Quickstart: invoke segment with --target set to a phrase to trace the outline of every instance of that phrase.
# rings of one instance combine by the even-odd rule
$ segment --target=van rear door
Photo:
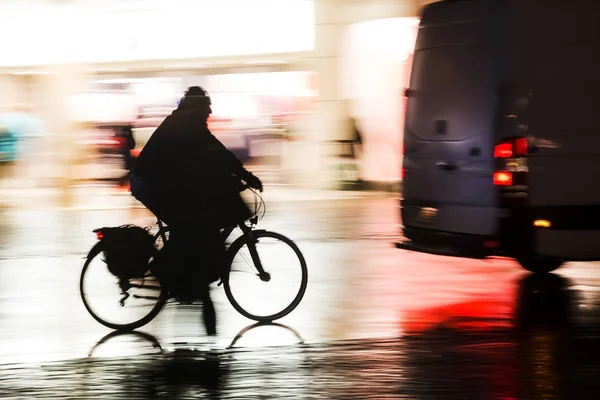
[[[469,1],[433,3],[424,9],[416,43],[407,102],[404,144],[402,217],[406,237],[408,228],[420,228],[452,233],[487,236],[495,234],[499,216],[497,191],[493,184],[493,167],[494,127],[499,71],[494,25],[494,12],[489,2]]]
[[[522,124],[536,149],[528,159],[530,171],[529,207],[571,207],[600,205],[600,157],[600,27],[597,21],[600,14],[600,3],[596,0],[576,0],[566,3],[555,0],[540,4],[534,1],[516,2],[511,11],[512,18],[510,22],[514,36],[510,48],[515,52],[511,55],[513,75],[510,79],[519,82],[526,82],[526,89],[532,93],[530,106],[523,112]]]
[[[551,229],[534,229],[533,253],[537,256],[558,258],[565,260],[600,260],[600,91],[600,27],[597,21],[600,14],[600,3],[596,0],[574,0],[567,3],[556,0],[541,3],[530,0],[511,3],[509,27],[511,35],[509,80],[523,85],[522,89],[530,94],[530,100],[517,116],[522,135],[528,138],[533,148],[527,160],[529,171],[527,208],[531,219],[543,219],[551,222]],[[514,131],[505,133],[514,136]]]

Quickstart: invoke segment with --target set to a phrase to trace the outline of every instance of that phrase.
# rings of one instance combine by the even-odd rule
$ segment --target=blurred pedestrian
[[[14,164],[16,160],[17,144],[17,138],[9,129],[4,126],[0,126],[0,187],[6,186],[6,182],[11,178],[13,174]]]
[[[128,187],[130,178],[131,171],[133,170],[134,164],[134,158],[132,152],[136,147],[136,142],[133,133],[133,126],[130,124],[124,127],[123,127],[118,130],[116,135],[120,142],[121,147],[120,151],[123,158],[123,165],[125,172],[123,176],[120,181],[120,185],[123,187]]]
[[[359,187],[362,183],[361,163],[363,156],[363,136],[361,131],[355,118],[349,117],[348,122],[350,138],[348,142],[350,146],[350,157],[352,161],[351,167],[354,173],[352,174],[355,182]]]
[[[350,117],[350,121],[352,140],[352,156],[355,160],[362,156],[362,149],[363,141],[362,134],[359,128],[356,120],[352,117]],[[358,157],[357,155],[358,152]]]

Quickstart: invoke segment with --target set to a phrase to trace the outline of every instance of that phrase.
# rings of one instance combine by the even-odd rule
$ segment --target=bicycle
[[[251,217],[245,222],[227,227],[220,232],[224,244],[238,227],[242,234],[226,247],[226,263],[217,286],[223,286],[227,299],[236,311],[245,317],[260,322],[271,322],[282,318],[290,313],[299,305],[306,291],[308,280],[307,266],[303,255],[297,245],[290,239],[278,233],[255,228],[262,216],[258,217],[261,206],[264,210],[264,202],[260,194],[245,185],[241,191],[248,189],[260,198]],[[149,323],[161,312],[169,300],[182,301],[162,287],[159,281],[149,269],[142,278],[120,279],[110,274],[113,289],[115,285],[120,291],[121,297],[117,302],[121,310],[129,303],[139,301],[151,301],[150,312],[143,311],[140,318],[134,317],[129,321],[130,313],[147,307],[140,305],[134,305],[133,311],[127,311],[128,322],[122,321],[115,322],[106,316],[101,316],[99,312],[92,307],[86,283],[92,264],[103,253],[102,230],[96,228],[97,242],[87,254],[80,279],[80,293],[85,307],[94,319],[106,327],[120,331],[132,331]],[[275,301],[270,302],[265,300],[265,284],[273,282],[274,277],[285,279],[290,278],[290,272],[282,273],[263,267],[264,260],[281,259],[281,252],[272,258],[259,256],[258,246],[262,251],[268,249],[265,245],[257,246],[258,242],[263,242],[267,239],[273,239],[286,245],[285,249],[292,251],[292,255],[298,262],[301,277],[297,292],[288,285],[274,295],[276,299],[295,293],[282,309],[278,307],[273,311],[262,313],[252,310],[257,303],[274,305]],[[250,273],[259,279],[260,289],[250,293],[249,300],[251,304],[242,304],[249,287],[248,282],[240,285],[232,280],[232,274],[239,271],[233,268],[236,264],[236,256],[241,254],[244,247],[248,248],[252,265]],[[153,235],[156,251],[155,256],[160,252],[161,244],[168,241],[169,227],[159,219],[157,220],[158,232]],[[148,290],[150,294],[129,294],[133,290]],[[113,300],[104,297],[102,306],[109,306]],[[97,278],[91,278],[94,291],[99,284]],[[109,273],[104,259],[104,272]],[[106,292],[98,290],[102,297]]]

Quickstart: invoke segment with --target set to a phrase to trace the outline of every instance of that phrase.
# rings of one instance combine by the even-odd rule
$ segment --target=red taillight
[[[97,240],[101,240],[103,239],[103,235],[102,231],[98,231],[94,233],[96,233]]]
[[[513,182],[513,177],[511,172],[501,171],[499,172],[495,172],[493,176],[493,179],[494,185],[503,186],[511,186]]]
[[[508,158],[512,157],[513,153],[513,147],[511,143],[501,143],[503,144],[496,145],[494,149],[494,158]]]
[[[528,154],[529,150],[528,140],[524,138],[519,138],[515,140],[515,151],[516,155],[525,156]]]
[[[514,138],[510,139],[506,139],[503,143],[499,144],[494,147],[494,158],[509,158],[517,156],[527,156],[529,153],[529,144],[527,138]]]
[[[401,180],[403,180],[404,179],[405,171],[404,167],[402,167],[401,170]],[[405,146],[401,145],[401,153],[403,157],[404,155],[404,147]]]

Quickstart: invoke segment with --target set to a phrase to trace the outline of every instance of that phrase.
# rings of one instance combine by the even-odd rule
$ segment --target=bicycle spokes
[[[135,279],[118,279],[111,274],[101,256],[97,256],[90,261],[81,283],[81,289],[90,312],[96,317],[109,324],[120,325],[124,326],[144,318],[156,305],[162,301],[161,296],[162,289],[157,279],[151,276]]]
[[[251,241],[240,248],[233,260],[229,276],[229,284],[231,292],[237,303],[243,308],[253,315],[270,315],[278,312],[293,301],[302,284],[302,271],[298,257],[290,247],[275,238],[261,238],[259,242]]]
[[[148,276],[142,279],[119,279],[119,286],[123,297],[119,300],[119,304],[123,307],[130,296],[136,299],[150,300],[154,301],[159,300],[159,296],[161,288],[157,280],[150,276]],[[135,292],[143,291],[147,293],[155,292],[155,295],[145,295],[134,293],[132,296],[129,292],[130,289],[139,289]]]

